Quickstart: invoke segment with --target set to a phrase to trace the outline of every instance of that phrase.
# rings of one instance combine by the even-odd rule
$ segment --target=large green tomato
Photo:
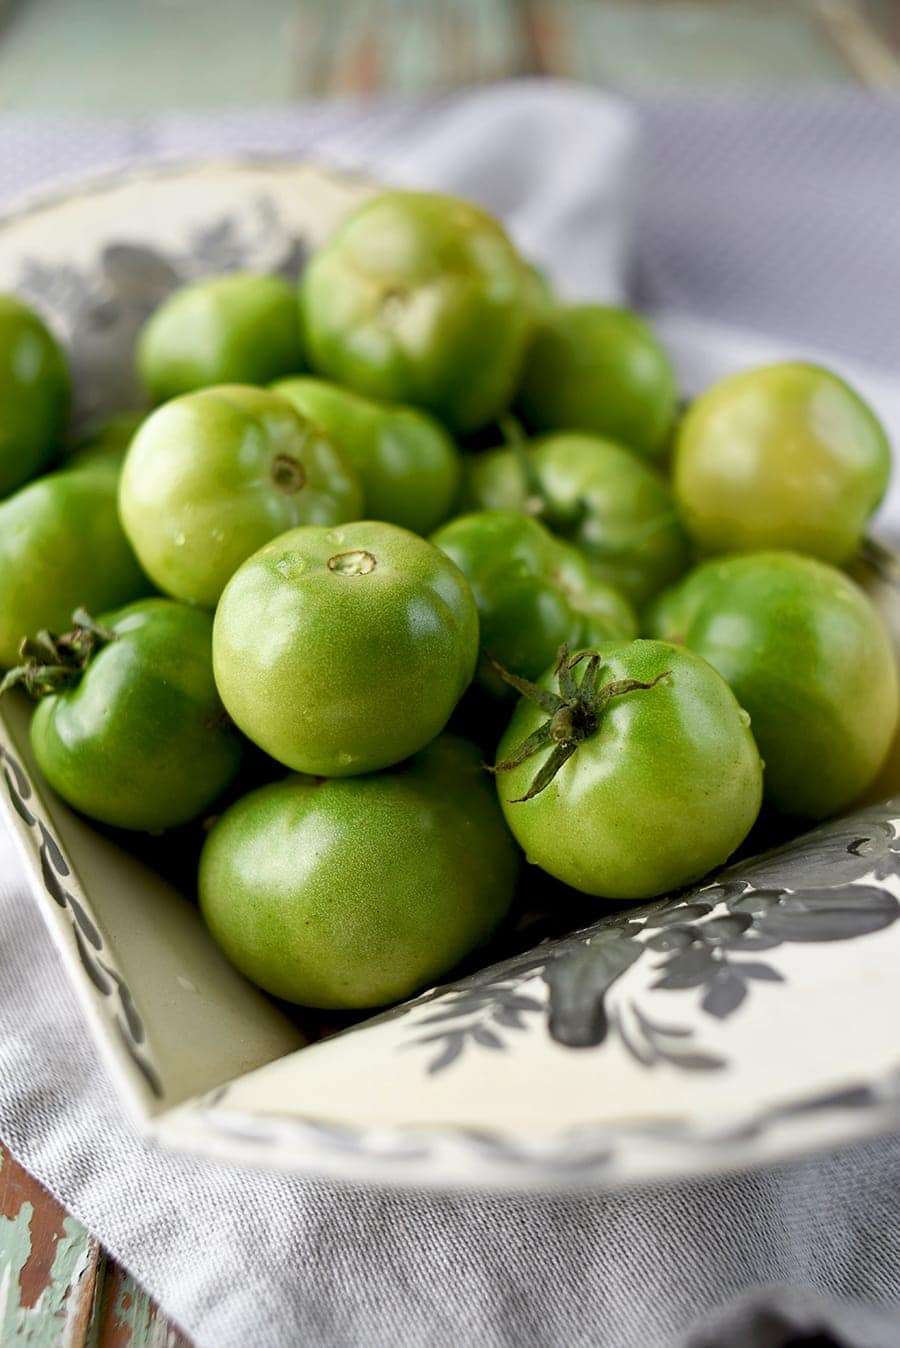
[[[550,665],[563,642],[576,648],[632,638],[637,634],[637,621],[630,604],[615,590],[598,579],[585,555],[555,537],[534,518],[516,512],[495,510],[471,513],[452,520],[434,534],[431,541],[455,562],[471,585],[479,613],[482,650],[509,671],[534,680]],[[512,692],[483,655],[476,677],[490,692]]]
[[[858,797],[875,775],[888,752],[898,715],[897,673],[888,633],[875,607],[854,582],[829,565],[791,553],[764,553],[711,561],[694,571],[651,615],[651,631],[662,637],[683,642],[720,671],[752,718],[753,731],[765,763],[765,796],[776,808],[788,814],[818,819],[838,812]]]
[[[520,510],[536,513],[552,531],[578,546],[591,558],[598,577],[622,591],[638,607],[682,574],[689,561],[688,544],[667,484],[656,471],[619,446],[594,436],[583,434],[556,434],[535,442],[523,453],[512,448],[501,448],[468,457],[464,464],[464,498],[470,508]]]
[[[397,524],[420,534],[429,534],[450,512],[459,491],[461,472],[459,452],[444,428],[428,414],[411,407],[382,405],[322,379],[301,376],[276,382],[272,389],[288,399],[299,412],[328,433],[357,470],[362,484],[366,517]]]
[[[622,308],[593,305],[560,308],[542,319],[529,347],[517,403],[527,425],[534,431],[581,430],[614,440],[651,459],[659,459],[666,452],[677,409],[677,384],[672,364],[648,324],[637,314]]]
[[[221,597],[214,625],[214,665],[218,686],[228,713],[247,736],[275,759],[298,771],[327,776],[346,776],[384,768],[417,751],[441,731],[473,675],[478,653],[478,614],[471,591],[463,575],[443,553],[415,534],[383,522],[359,522],[338,528],[300,527],[273,540],[238,568]]]
[[[222,384],[263,384],[304,367],[295,292],[291,283],[277,276],[245,273],[234,273],[200,280],[180,288],[165,300],[145,324],[139,336],[136,355],[139,379],[153,402],[160,402],[205,387]]]
[[[300,524],[337,524],[360,516],[363,496],[356,471],[326,434],[302,416],[286,400],[269,391],[243,386],[221,386],[187,395],[158,408],[141,426],[128,449],[120,480],[119,503],[123,525],[146,572],[160,589],[174,597],[212,608],[237,566],[269,539]]]
[[[673,464],[674,492],[685,523],[702,552],[746,552],[771,548],[796,550],[839,565],[850,559],[860,543],[867,521],[887,489],[892,455],[885,431],[868,405],[840,378],[819,366],[790,362],[745,371],[720,380],[691,404],[678,431]]]
[[[133,830],[158,831],[186,823],[205,812],[235,776],[241,759],[241,740],[225,716],[213,679],[211,655],[212,618],[201,610],[165,599],[146,599],[93,621],[84,614],[64,636],[26,650],[26,660],[18,673],[26,688],[41,699],[31,721],[31,741],[37,765],[49,785],[74,808],[105,824]]]
[[[67,629],[74,609],[82,605],[95,613],[125,603],[148,593],[152,587],[141,570],[121,526],[116,507],[116,473],[87,467],[54,472],[21,490],[0,504],[0,668],[15,665],[21,640],[43,629],[60,632]]]
[[[267,991],[287,1000],[330,1009],[365,1008],[398,1001],[434,982],[490,936],[511,905],[518,859],[475,747],[463,740],[444,735],[401,766],[376,775],[324,782],[296,776],[261,789],[232,805],[212,831],[202,854],[199,881],[201,909],[214,938],[238,968]]]
[[[11,295],[0,294],[0,498],[6,497],[41,471],[60,448],[68,414],[70,397],[70,379],[66,360],[59,346],[38,314]]]
[[[497,751],[496,782],[507,824],[531,861],[565,883],[588,894],[621,899],[645,899],[691,883],[725,861],[744,839],[758,816],[762,791],[762,769],[748,718],[726,683],[706,662],[689,651],[661,642],[643,640],[605,648],[603,659],[579,654],[561,659],[519,703]]]
[[[301,279],[301,310],[305,344],[311,364],[318,372],[360,393],[387,402],[413,404],[432,412],[455,431],[470,431],[493,420],[508,406],[517,383],[532,319],[524,265],[498,222],[471,203],[435,194],[394,191],[367,202],[340,226],[330,241],[313,256]]]

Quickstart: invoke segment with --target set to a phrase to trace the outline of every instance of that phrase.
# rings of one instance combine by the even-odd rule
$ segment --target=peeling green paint
[[[57,1243],[49,1280],[33,1306],[21,1305],[21,1275],[32,1253],[31,1221],[34,1214],[33,1204],[25,1200],[15,1217],[0,1217],[0,1343],[4,1347],[59,1348],[64,1339],[72,1292],[87,1272],[93,1255],[92,1240],[78,1222],[67,1215],[63,1221],[63,1235]]]

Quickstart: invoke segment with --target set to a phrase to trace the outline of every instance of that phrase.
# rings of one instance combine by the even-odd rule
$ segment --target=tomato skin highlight
[[[45,469],[61,447],[71,400],[71,382],[66,358],[60,346],[39,315],[13,295],[0,294],[0,490],[0,500],[16,491]]]
[[[267,991],[291,1001],[329,1009],[374,1007],[403,999],[433,982],[490,937],[511,906],[519,855],[504,823],[475,747],[447,734],[395,769],[368,776],[322,781],[294,776],[256,791],[230,807],[210,833],[200,862],[200,906],[212,935],[238,968]]]
[[[269,539],[299,524],[336,524],[360,516],[363,495],[357,472],[327,435],[300,415],[285,399],[270,391],[243,385],[221,385],[178,397],[160,407],[143,422],[128,447],[119,483],[119,507],[123,526],[145,570],[160,590],[172,597],[212,609],[236,568]]]
[[[223,592],[214,620],[214,664],[217,683],[226,709],[245,734],[273,758],[294,770],[324,776],[352,775],[382,769],[416,752],[441,731],[472,678],[478,654],[478,614],[466,577],[443,553],[418,536],[391,524],[363,521],[329,529],[311,526],[290,531],[273,540],[240,567]]]
[[[74,686],[41,699],[31,721],[31,741],[38,767],[51,786],[71,805],[93,819],[122,829],[155,832],[181,825],[203,814],[234,779],[242,758],[242,742],[225,716],[213,679],[211,655],[212,622],[204,611],[165,599],[151,597],[98,619],[116,638],[99,650]]]
[[[464,501],[468,509],[502,509],[534,512],[551,531],[581,549],[590,559],[599,579],[617,588],[639,609],[684,572],[690,561],[689,545],[668,485],[660,474],[620,445],[587,433],[558,433],[534,440],[525,449],[531,483],[512,448],[500,448],[468,456],[464,463]]]
[[[152,313],[139,334],[136,355],[138,378],[152,401],[157,404],[208,386],[228,384],[262,384],[305,368],[294,289],[283,277],[242,272],[204,278],[178,288]]]
[[[776,549],[793,550],[840,566],[851,559],[862,539],[867,522],[886,491],[891,469],[890,443],[873,410],[836,374],[817,366],[794,361],[742,371],[718,381],[691,403],[677,433],[673,461],[673,487],[685,525],[702,553],[740,553]]]
[[[312,257],[299,282],[304,345],[314,371],[369,398],[421,407],[439,418],[455,433],[475,430],[503,414],[513,397],[532,324],[532,280],[500,223],[471,203],[433,193],[398,191],[383,194],[362,205]]]
[[[675,636],[717,668],[751,716],[765,766],[766,799],[781,812],[811,819],[825,818],[849,806],[869,785],[887,754],[899,712],[897,670],[889,635],[875,606],[851,579],[828,564],[792,553],[770,552],[716,559],[694,570],[650,615],[650,631],[664,638]]]
[[[604,648],[603,683],[626,678],[649,681],[666,674],[655,686],[612,698],[602,713],[596,731],[583,741],[541,793],[523,800],[550,751],[544,748],[509,771],[496,771],[497,790],[507,823],[529,860],[571,887],[601,898],[639,900],[666,893],[697,880],[728,859],[755,823],[762,795],[762,768],[748,718],[723,679],[702,659],[688,651],[661,641],[640,640]],[[524,697],[519,703],[497,750],[497,765],[504,763],[547,719],[547,713]],[[551,668],[539,682],[542,688],[556,690],[556,672]]]
[[[470,581],[479,611],[482,649],[505,668],[530,679],[537,678],[554,659],[563,642],[574,649],[636,636],[637,619],[627,600],[614,589],[597,578],[587,558],[575,548],[554,537],[537,520],[515,511],[480,511],[456,517],[432,535],[432,542],[450,557]],[[475,678],[488,692],[513,696],[509,687],[501,682],[491,661],[483,655]]]
[[[647,322],[635,312],[614,306],[578,305],[559,307],[543,316],[531,341],[516,404],[525,422],[534,432],[583,431],[616,441],[641,457],[657,462],[665,456],[676,414],[678,388],[672,363]]]
[[[0,668],[15,666],[21,641],[42,629],[57,632],[68,630],[74,609],[81,605],[96,613],[148,594],[153,587],[141,569],[119,521],[116,505],[116,468],[98,463],[52,473],[24,487],[0,504]]]
[[[327,432],[359,474],[364,496],[366,518],[385,520],[426,536],[449,515],[459,490],[461,474],[460,454],[446,430],[432,416],[414,407],[381,404],[319,378],[301,376],[278,381],[271,387],[307,418]]]

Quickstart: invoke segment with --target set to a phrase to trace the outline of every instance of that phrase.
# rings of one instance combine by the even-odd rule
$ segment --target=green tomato
[[[15,666],[21,639],[44,629],[60,632],[68,626],[74,609],[82,605],[95,613],[146,595],[152,588],[141,570],[121,526],[116,507],[116,479],[113,473],[86,468],[65,470],[39,479],[0,504],[0,668]]]
[[[876,608],[853,581],[829,565],[791,553],[764,553],[711,561],[694,571],[651,615],[652,629],[659,636],[682,641],[720,671],[752,718],[753,731],[765,763],[765,790],[768,801],[783,813],[817,819],[837,813],[859,796],[874,777],[888,751],[898,715],[897,673],[889,636]]]
[[[511,447],[470,456],[464,463],[464,497],[470,508],[535,511],[553,532],[575,544],[590,557],[599,578],[621,591],[638,607],[682,574],[689,561],[688,544],[668,488],[660,474],[621,447],[592,435],[559,434],[534,442],[524,454]]]
[[[689,651],[662,642],[642,640],[606,648],[602,662],[573,657],[548,672],[517,707],[498,748],[496,782],[506,821],[530,861],[574,888],[593,895],[628,900],[647,899],[695,881],[726,860],[745,838],[759,813],[763,772],[746,714],[725,682],[706,662]]]
[[[588,559],[576,549],[554,537],[536,519],[515,512],[498,510],[471,513],[450,521],[432,536],[432,542],[450,557],[469,581],[479,611],[482,649],[507,670],[534,680],[552,663],[562,643],[578,648],[631,638],[637,634],[637,620],[628,602],[615,590],[598,580]],[[512,692],[501,680],[490,660],[483,656],[475,678],[490,692]]]
[[[120,480],[119,505],[123,526],[146,572],[161,590],[176,598],[212,607],[238,566],[269,539],[300,524],[329,525],[360,517],[363,497],[357,473],[327,435],[275,393],[245,386],[223,386],[186,395],[159,408],[143,423],[128,449]]]
[[[429,415],[415,408],[380,404],[324,380],[301,376],[277,382],[272,389],[288,400],[305,417],[323,429],[333,439],[360,475],[367,517],[397,524],[420,534],[427,534],[449,515],[459,490],[461,472],[459,452],[444,428]]]
[[[63,352],[38,314],[11,295],[0,294],[0,483],[0,498],[6,497],[43,470],[59,449],[68,416],[70,397],[70,376]]]
[[[241,740],[225,716],[214,682],[211,656],[212,618],[201,610],[168,600],[155,598],[141,601],[89,623],[81,622],[57,644],[59,652],[50,669],[23,668],[22,682],[41,699],[31,721],[31,740],[36,762],[47,783],[71,806],[108,826],[155,832],[180,825],[203,814],[235,777],[241,758]],[[46,645],[36,648],[40,659],[48,660]]]
[[[792,549],[839,565],[850,559],[861,541],[867,521],[886,492],[892,457],[885,431],[870,408],[846,383],[829,371],[813,365],[790,362],[744,371],[720,380],[691,404],[678,431],[673,464],[674,492],[686,526],[701,550],[714,553],[747,552],[763,549]]]
[[[280,998],[328,1009],[368,1008],[402,1000],[433,982],[488,939],[510,907],[519,859],[473,745],[444,735],[398,768],[375,775],[323,782],[296,776],[258,790],[231,806],[209,835],[201,859],[199,882],[201,908],[212,935],[233,963],[253,981]]]
[[[235,273],[200,280],[182,287],[166,299],[145,324],[139,336],[136,355],[139,380],[153,402],[159,402],[209,386],[223,384],[263,384],[304,367],[294,287],[282,277],[247,273]]]
[[[305,344],[311,364],[318,372],[360,393],[390,403],[408,403],[431,411],[455,431],[471,431],[497,417],[509,404],[517,382],[531,324],[524,265],[498,222],[471,203],[436,194],[396,191],[373,198],[345,221],[327,244],[314,255],[301,278],[301,310]]]
[[[239,568],[223,592],[214,621],[214,666],[225,708],[247,736],[273,758],[296,770],[316,775],[347,776],[384,768],[416,752],[441,731],[472,678],[478,654],[478,614],[468,582],[445,555],[417,535],[383,522],[359,522],[336,529],[302,527],[274,539]]]
[[[581,430],[618,441],[643,456],[657,460],[665,455],[677,408],[677,385],[673,366],[646,321],[627,309],[595,305],[559,308],[540,322],[530,345],[516,402],[527,425],[534,431]]]

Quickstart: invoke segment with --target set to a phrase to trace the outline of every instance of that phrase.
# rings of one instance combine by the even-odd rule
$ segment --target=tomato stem
[[[488,654],[488,658],[502,679],[548,714],[548,719],[526,738],[508,758],[488,770],[496,774],[513,770],[543,748],[553,749],[532,781],[527,792],[510,803],[521,803],[533,798],[546,788],[582,743],[597,731],[604,711],[613,699],[637,690],[649,690],[668,677],[671,671],[664,671],[648,682],[632,679],[613,680],[601,685],[603,662],[600,652],[584,650],[570,656],[567,644],[563,644],[558,652],[555,670],[559,692],[555,693],[509,672]],[[579,685],[575,671],[582,662],[587,664]]]
[[[29,695],[38,700],[73,685],[79,680],[96,652],[115,639],[115,633],[99,624],[84,608],[77,608],[72,615],[73,626],[70,631],[56,636],[45,630],[40,631],[33,637],[24,637],[19,648],[19,664],[8,671],[0,684],[0,696],[20,683]]]

